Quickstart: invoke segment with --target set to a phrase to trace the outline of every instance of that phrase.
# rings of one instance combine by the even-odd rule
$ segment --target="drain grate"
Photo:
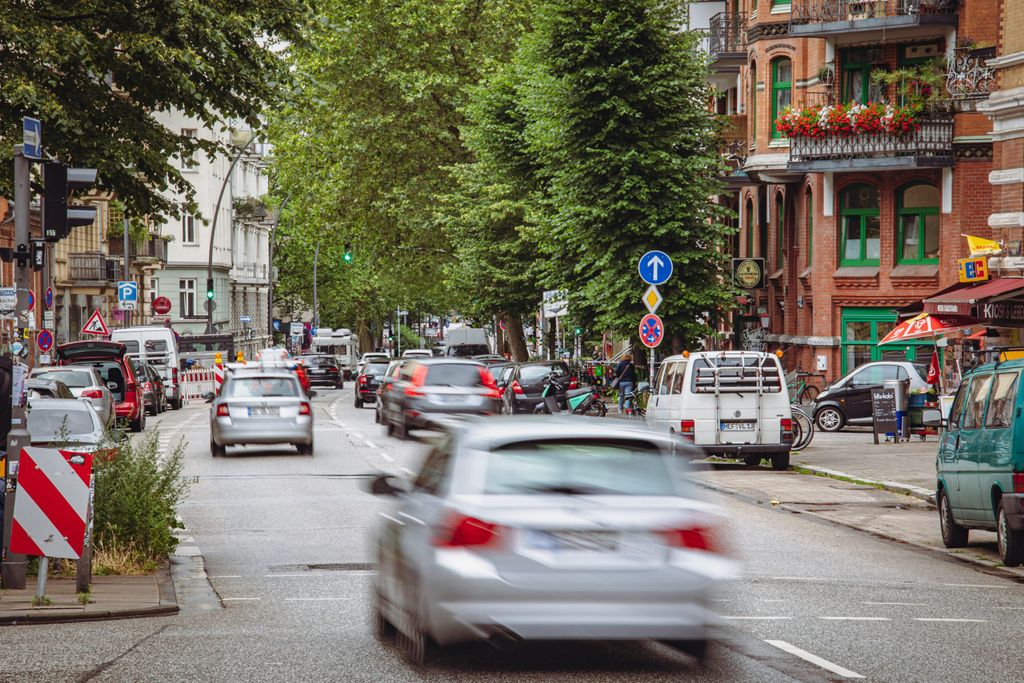
[[[321,571],[325,572],[362,571],[374,571],[378,568],[376,563],[362,562],[347,562],[343,563],[320,563],[306,564],[274,565],[269,567],[268,570],[273,573],[283,573],[314,572]]]

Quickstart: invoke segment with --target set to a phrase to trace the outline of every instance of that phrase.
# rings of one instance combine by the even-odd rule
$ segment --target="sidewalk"
[[[46,596],[52,604],[33,608],[32,602],[36,589],[36,578],[29,577],[26,588],[21,590],[0,589],[0,625],[7,625],[112,619],[155,616],[176,613],[178,608],[169,571],[166,565],[153,574],[144,576],[94,576],[88,603],[83,605],[75,594],[75,578],[48,579],[46,586]]]

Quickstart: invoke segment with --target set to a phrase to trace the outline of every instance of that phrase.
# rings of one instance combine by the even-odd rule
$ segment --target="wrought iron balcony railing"
[[[948,64],[946,88],[953,100],[976,99],[986,98],[996,86],[995,72],[993,68],[986,66],[986,61],[996,56],[994,48],[981,50],[966,48],[957,48]]]
[[[919,128],[915,131],[904,134],[885,133],[819,137],[795,136],[790,138],[790,163],[820,160],[840,160],[866,158],[907,157],[952,157],[953,125],[952,116],[946,115],[921,119]]]
[[[167,242],[161,238],[148,238],[145,242],[139,243],[130,241],[129,255],[131,260],[140,259],[155,259],[163,262],[167,262]],[[108,249],[111,256],[123,257],[124,253],[123,242],[119,237],[108,241]]]
[[[747,14],[742,12],[738,13],[721,12],[711,17],[709,24],[709,53],[713,59],[718,59],[727,54],[744,53],[746,49]]]
[[[793,0],[791,20],[793,24],[840,22],[897,17],[919,17],[925,15],[933,15],[954,14],[957,9],[957,0]]]

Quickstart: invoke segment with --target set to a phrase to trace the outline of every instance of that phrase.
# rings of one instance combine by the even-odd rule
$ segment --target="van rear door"
[[[721,444],[726,445],[776,445],[782,442],[779,406],[789,402],[780,367],[774,357],[761,354],[741,354],[737,353],[695,359],[690,389],[694,395],[691,400],[696,410],[686,410],[695,420],[695,442],[699,445]]]

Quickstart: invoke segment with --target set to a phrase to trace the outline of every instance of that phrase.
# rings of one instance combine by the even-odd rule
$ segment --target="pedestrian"
[[[627,397],[632,393],[636,378],[635,368],[631,354],[625,354],[615,369],[615,378],[612,385],[619,390],[619,395],[618,404],[620,413],[632,414],[632,399]]]

